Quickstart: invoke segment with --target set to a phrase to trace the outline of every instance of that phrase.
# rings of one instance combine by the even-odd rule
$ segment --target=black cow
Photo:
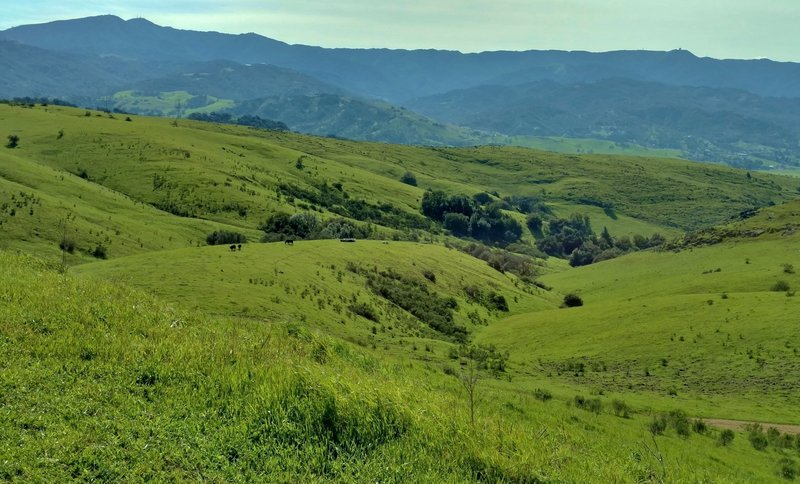
[[[236,250],[236,245],[230,245],[229,248],[231,252],[237,251]]]
[[[240,251],[242,250],[242,244],[237,244],[237,250]]]
[[[287,239],[284,241],[285,245],[293,245],[294,241],[293,239]]]

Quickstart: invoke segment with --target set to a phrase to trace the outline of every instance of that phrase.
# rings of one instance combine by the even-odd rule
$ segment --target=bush
[[[570,294],[565,295],[563,301],[562,307],[578,307],[583,306],[583,302],[581,298],[577,295],[573,293],[568,293]]]
[[[221,231],[215,231],[207,235],[206,239],[207,245],[216,245],[239,244],[247,242],[246,236],[240,233],[229,231],[219,230]]]
[[[745,427],[748,432],[748,439],[753,447],[757,450],[763,451],[769,446],[769,441],[766,435],[764,434],[762,426],[759,424],[750,424]]]
[[[691,431],[691,427],[690,422],[688,418],[684,412],[679,410],[674,410],[669,413],[669,421],[672,425],[678,435],[683,438],[689,438]]]
[[[790,286],[787,282],[783,281],[777,281],[771,288],[771,290],[777,292],[781,292],[790,291]]]
[[[780,476],[788,480],[793,480],[797,477],[798,471],[796,463],[791,459],[787,457],[783,457],[779,462],[781,467],[780,472]]]
[[[100,244],[99,243],[91,253],[92,256],[99,259],[106,259],[107,257],[107,252],[106,248],[102,245]]]
[[[7,139],[8,139],[8,144],[7,142],[6,147],[12,149],[17,147],[19,142],[19,136],[15,135],[9,135]]]
[[[619,417],[626,418],[630,418],[630,409],[627,404],[623,401],[615,398],[612,402],[612,409],[614,414]]]
[[[64,238],[59,244],[59,248],[63,251],[67,252],[71,254],[74,253],[74,252],[76,248],[76,244],[74,240],[68,238]]]
[[[373,307],[366,303],[356,303],[349,306],[349,309],[354,313],[374,322],[379,322],[379,317],[377,313]]]
[[[417,186],[417,180],[414,174],[409,171],[406,171],[402,176],[400,179],[401,182],[412,186]]]
[[[706,423],[701,419],[695,419],[692,424],[692,428],[696,433],[700,434],[704,434],[707,432],[708,428]]]
[[[600,413],[602,409],[602,401],[598,398],[588,399],[580,395],[576,395],[574,399],[575,406],[584,410],[589,411],[596,414]]]
[[[718,440],[719,445],[723,446],[727,446],[731,444],[735,437],[735,433],[729,429],[724,429],[720,434]]]
[[[422,275],[428,280],[433,283],[436,283],[436,276],[432,271],[428,270],[423,270]]]
[[[783,265],[783,272],[787,274],[794,274],[795,272],[794,266],[792,264],[786,263],[784,264]]]
[[[536,388],[533,393],[535,398],[540,401],[544,402],[548,401],[552,399],[552,393],[547,390]]]
[[[656,416],[651,422],[648,427],[649,431],[654,435],[660,435],[664,433],[667,428],[668,422],[666,417],[662,415],[663,416]]]

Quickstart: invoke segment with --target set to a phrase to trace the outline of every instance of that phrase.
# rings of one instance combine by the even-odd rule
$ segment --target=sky
[[[125,19],[143,17],[158,24],[184,29],[240,33],[253,32],[286,42],[335,47],[437,48],[473,52],[492,50],[586,50],[590,51],[687,49],[697,55],[721,58],[762,58],[800,62],[800,0],[389,0],[130,0],[27,0],[11,2],[4,6],[0,29],[26,24],[112,13]]]

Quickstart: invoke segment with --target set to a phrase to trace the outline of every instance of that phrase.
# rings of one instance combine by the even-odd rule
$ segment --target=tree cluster
[[[307,211],[291,214],[284,212],[276,212],[269,216],[258,228],[265,232],[264,241],[271,241],[280,240],[285,238],[318,239],[356,238],[361,239],[367,238],[373,233],[369,226],[360,226],[342,218],[337,218],[326,220],[319,220],[315,214]]]
[[[569,219],[554,218],[547,223],[547,233],[537,240],[536,245],[543,252],[549,255],[562,258],[569,258],[571,266],[581,266],[613,258],[632,251],[641,250],[662,245],[665,241],[664,237],[657,233],[648,238],[637,234],[632,238],[625,236],[614,238],[605,227],[600,235],[596,235],[591,226],[588,216],[573,214]],[[528,221],[528,225],[532,232],[544,230],[544,220],[532,216]]]
[[[207,235],[206,239],[207,245],[218,245],[237,244],[246,243],[247,240],[245,235],[240,233],[231,231],[219,230],[220,231],[215,231]]]
[[[502,212],[502,203],[490,203],[482,206],[472,198],[461,194],[451,196],[441,191],[429,191],[423,195],[421,212],[427,217],[440,223],[455,236],[462,237],[470,237],[488,243],[504,245],[518,241],[522,234],[522,227],[516,220]]]

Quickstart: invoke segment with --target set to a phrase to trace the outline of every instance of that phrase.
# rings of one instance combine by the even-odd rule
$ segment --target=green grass
[[[562,155],[520,148],[487,147],[439,149],[354,142],[179,120],[114,115],[60,107],[0,107],[0,130],[21,136],[19,148],[0,150],[0,248],[39,254],[48,263],[0,251],[0,455],[0,478],[24,480],[105,479],[128,480],[326,480],[455,482],[468,481],[767,481],[777,479],[783,450],[754,451],[741,433],[730,448],[715,445],[716,432],[683,440],[671,430],[656,441],[666,457],[664,468],[653,458],[647,424],[659,412],[682,410],[691,416],[797,423],[799,369],[796,297],[769,290],[780,279],[796,289],[800,282],[783,264],[797,265],[798,203],[773,206],[746,220],[708,229],[750,208],[797,196],[795,179],[670,159],[603,155]],[[542,197],[559,216],[586,212],[597,232],[605,226],[616,236],[658,232],[678,239],[675,251],[645,251],[578,269],[561,260],[536,261],[540,288],[441,244],[442,234],[416,233],[425,243],[372,240],[344,243],[333,240],[297,241],[294,245],[247,243],[241,252],[203,245],[206,233],[229,229],[259,239],[258,224],[275,211],[315,210],[323,220],[336,214],[277,192],[281,183],[311,188],[322,182],[341,183],[348,196],[418,215],[420,198],[427,187],[468,194],[485,191]],[[472,342],[491,344],[510,355],[505,373],[481,376],[477,429],[470,429],[463,395],[455,376],[462,370],[452,340],[369,289],[366,276],[391,270],[442,298],[455,298],[454,322],[467,328]],[[510,312],[491,311],[467,296],[469,285],[505,296]],[[59,275],[44,266],[59,266],[63,220],[79,250],[68,258],[68,276]],[[600,399],[604,408],[598,416],[570,404],[577,394]],[[575,291],[585,300],[583,308],[557,309],[565,293]],[[611,415],[611,400],[622,399],[633,409],[630,420]],[[412,237],[408,232],[375,225],[378,237]],[[373,307],[377,322],[354,314],[359,302]],[[88,253],[101,243],[111,260],[97,261]],[[544,403],[534,398],[537,387],[553,392],[554,400]],[[406,170],[416,174],[417,188],[398,181]]]
[[[680,150],[662,149],[654,149],[632,144],[620,144],[609,140],[554,137],[520,136],[508,136],[506,144],[525,147],[560,153],[587,154],[618,154],[640,156],[649,156],[681,158],[683,154]]]
[[[729,448],[716,445],[716,433],[679,438],[670,430],[656,441],[665,458],[663,469],[653,455],[654,445],[647,435],[647,415],[623,419],[604,411],[597,415],[554,400],[543,404],[528,393],[491,379],[480,383],[477,428],[470,428],[456,380],[424,365],[384,363],[344,343],[315,334],[297,323],[271,324],[251,320],[214,317],[174,308],[139,291],[51,272],[37,260],[0,252],[0,346],[3,350],[0,362],[0,477],[9,480],[304,480],[390,480],[424,482],[505,481],[635,481],[646,480],[736,482],[778,480],[780,451],[755,452],[740,433]]]
[[[610,392],[629,395],[643,405],[661,409],[676,404],[697,416],[711,417],[724,413],[729,418],[798,423],[796,409],[800,401],[795,389],[800,382],[800,346],[796,316],[800,302],[791,292],[771,290],[777,281],[785,281],[793,290],[800,286],[800,277],[784,267],[797,261],[798,236],[785,227],[796,227],[799,221],[797,203],[771,209],[726,229],[733,232],[780,228],[776,233],[766,230],[761,237],[736,238],[718,244],[673,252],[646,251],[585,267],[545,275],[540,280],[561,293],[576,292],[586,304],[581,308],[550,310],[514,316],[491,326],[481,333],[478,340],[508,348],[520,372],[545,373],[568,386],[603,389]],[[585,363],[585,373],[565,370],[571,363]],[[525,348],[538,348],[532,353]]]
[[[392,270],[424,285],[436,293],[455,297],[459,305],[454,322],[475,331],[476,326],[467,315],[473,312],[490,321],[500,316],[467,299],[465,288],[474,284],[486,291],[498,291],[506,296],[512,314],[553,307],[557,304],[550,295],[540,289],[528,287],[513,276],[499,273],[483,262],[460,252],[437,245],[401,242],[359,241],[355,243],[344,243],[334,240],[299,241],[290,247],[282,243],[246,245],[241,252],[231,253],[226,246],[183,249],[166,252],[156,252],[75,267],[76,274],[126,281],[137,287],[145,288],[166,299],[213,314],[231,314],[269,321],[304,321],[331,334],[374,347],[395,347],[403,344],[403,337],[437,339],[436,335],[409,314],[369,291],[364,276],[351,271],[347,267],[358,267],[368,272]],[[347,307],[356,302],[370,304],[380,316],[380,322],[373,322],[352,313]],[[425,280],[423,270],[434,272],[436,283]]]

